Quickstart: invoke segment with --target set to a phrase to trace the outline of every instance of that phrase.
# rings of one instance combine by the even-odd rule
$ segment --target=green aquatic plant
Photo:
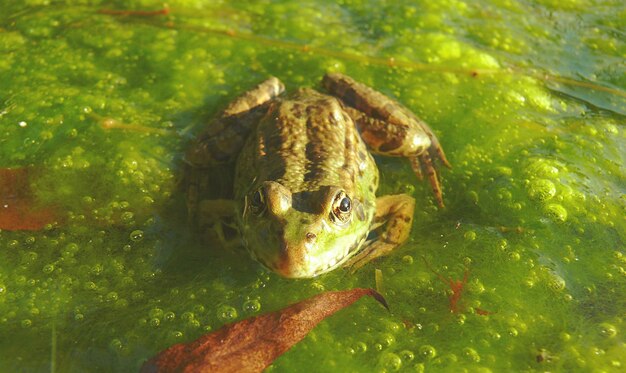
[[[28,192],[40,206],[53,206],[62,216],[34,231],[0,230],[0,371],[131,371],[166,346],[195,339],[228,323],[254,316],[323,291],[374,286],[374,268],[379,269],[392,313],[358,304],[321,323],[308,337],[272,364],[275,371],[294,371],[318,361],[320,371],[381,370],[607,370],[624,366],[624,294],[626,289],[625,154],[623,118],[626,113],[622,3],[606,0],[589,2],[521,1],[316,2],[265,1],[207,3],[175,0],[165,13],[161,3],[35,0],[0,4],[0,169],[34,167],[38,173],[28,180]],[[353,274],[338,271],[313,280],[287,281],[268,273],[241,252],[206,242],[188,230],[184,201],[177,184],[184,152],[195,133],[239,92],[274,74],[291,89],[314,85],[329,70],[346,73],[400,100],[434,127],[454,168],[445,175],[446,210],[438,210],[429,198],[429,188],[411,181],[411,168],[393,160],[376,159],[381,172],[381,193],[408,193],[425,202],[417,207],[411,236],[402,250]],[[460,281],[466,268],[472,268],[459,302],[467,312],[450,313],[449,291],[419,258],[423,255],[441,275]],[[215,175],[216,185],[226,180],[228,170]]]

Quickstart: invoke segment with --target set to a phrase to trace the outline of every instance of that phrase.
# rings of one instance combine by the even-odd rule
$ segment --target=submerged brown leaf
[[[365,294],[373,297],[387,308],[386,300],[373,289],[358,288],[350,290],[326,292],[292,305],[284,309],[227,325],[216,331],[187,344],[177,344],[168,348],[146,362],[142,367],[141,372],[260,372],[268,366],[279,356],[305,337],[320,321],[355,302]]]
[[[45,225],[55,221],[57,217],[55,211],[49,207],[38,207],[31,192],[30,183],[31,171],[27,168],[0,168],[0,230],[41,230]]]

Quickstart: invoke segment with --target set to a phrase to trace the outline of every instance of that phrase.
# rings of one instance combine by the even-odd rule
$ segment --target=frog
[[[234,99],[191,143],[184,157],[187,168],[187,208],[191,224],[213,227],[215,222],[228,220],[240,241],[252,258],[271,271],[285,278],[312,278],[341,267],[355,271],[374,259],[389,254],[408,240],[412,226],[416,203],[415,198],[405,193],[377,196],[379,170],[373,155],[406,158],[419,179],[427,178],[438,206],[444,207],[438,164],[451,167],[437,137],[428,125],[407,108],[390,97],[341,73],[326,73],[321,82],[323,91],[304,86],[286,95],[284,85],[277,77],[271,77]],[[225,164],[234,166],[232,193],[228,198],[212,198],[205,193],[206,186],[221,179],[223,174],[209,171],[214,167]]]

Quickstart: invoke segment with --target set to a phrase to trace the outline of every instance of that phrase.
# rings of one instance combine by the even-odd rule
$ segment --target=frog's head
[[[247,248],[255,259],[276,273],[289,278],[309,278],[335,269],[356,253],[367,236],[372,215],[371,208],[367,208],[358,198],[342,188],[334,186],[325,186],[312,191],[293,193],[280,183],[273,181],[266,181],[246,195],[242,215],[243,238]]]

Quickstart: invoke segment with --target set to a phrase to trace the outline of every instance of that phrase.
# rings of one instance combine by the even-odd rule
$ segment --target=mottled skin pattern
[[[370,150],[380,154],[407,157],[420,177],[425,170],[438,202],[443,207],[438,178],[431,159],[438,159],[448,165],[439,143],[429,127],[414,116],[409,110],[387,97],[343,75],[330,73],[324,77],[323,84],[332,96],[307,88],[300,89],[287,96],[280,96],[284,88],[278,79],[270,78],[234,101],[199,137],[187,153],[186,160],[190,164],[188,198],[190,216],[203,222],[233,215],[243,241],[251,256],[270,269],[286,277],[313,277],[342,265],[358,268],[374,258],[388,253],[406,241],[410,232],[415,202],[409,195],[375,196],[379,174]],[[233,200],[211,200],[202,194],[210,176],[203,170],[208,166],[237,160]],[[378,233],[367,241],[369,233],[374,230]]]

